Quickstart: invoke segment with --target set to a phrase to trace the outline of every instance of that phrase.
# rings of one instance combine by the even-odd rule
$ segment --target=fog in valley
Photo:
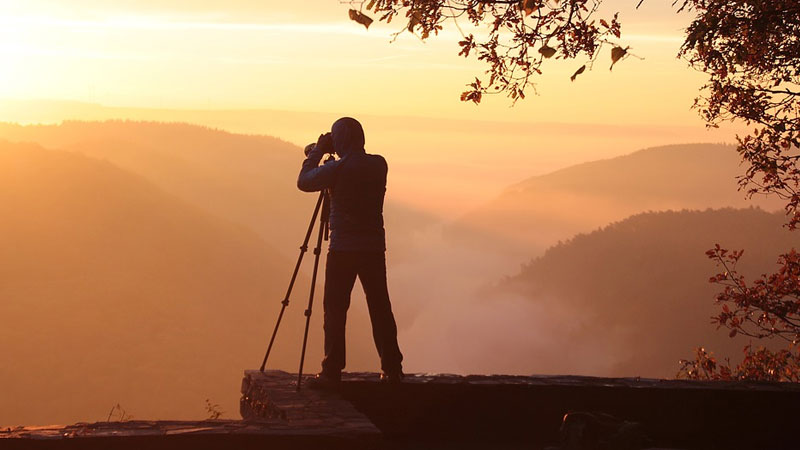
[[[575,134],[562,127],[365,117],[367,151],[385,155],[390,167],[385,211],[389,284],[406,372],[580,374],[606,376],[674,377],[680,360],[700,345],[736,357],[744,343],[711,326],[716,288],[707,281],[718,269],[703,253],[717,243],[732,249],[745,248],[742,271],[750,277],[772,270],[778,254],[798,244],[798,237],[785,230],[779,202],[746,198],[734,179],[743,171],[733,145],[696,142],[722,142],[727,135],[670,128],[585,127]],[[101,420],[117,402],[136,418],[204,418],[204,399],[219,403],[228,418],[238,417],[238,389],[242,371],[259,366],[317,196],[297,191],[295,184],[304,146],[327,128],[336,116],[234,112],[117,111],[96,107],[81,116],[92,120],[38,125],[0,124],[0,145],[0,337],[6,353],[0,374],[3,397],[0,425],[35,424]],[[297,371],[312,258],[308,255],[268,367]],[[361,288],[357,283],[348,322],[348,371],[377,371],[379,367]],[[316,372],[321,358],[322,295],[319,283],[305,371]],[[104,121],[114,117],[160,121]]]

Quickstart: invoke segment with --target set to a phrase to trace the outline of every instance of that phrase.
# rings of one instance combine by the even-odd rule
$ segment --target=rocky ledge
[[[346,373],[340,388],[334,392],[319,392],[306,389],[296,390],[296,375],[278,371],[246,371],[242,385],[241,414],[248,420],[281,420],[291,423],[338,428],[343,432],[359,430],[370,433],[369,423],[378,430],[384,442],[404,448],[475,448],[488,449],[509,448],[532,449],[557,448],[573,450],[606,448],[615,450],[657,448],[700,449],[797,449],[800,442],[793,431],[800,416],[800,385],[790,383],[710,382],[632,378],[605,378],[578,376],[463,376],[444,374],[409,374],[400,386],[379,383],[377,373]]]
[[[487,449],[565,450],[604,449],[623,450],[646,449],[739,449],[778,450],[799,448],[795,426],[800,418],[800,385],[787,383],[701,382],[631,378],[602,378],[575,376],[463,376],[443,374],[411,374],[399,385],[380,384],[377,374],[361,373],[346,374],[340,388],[334,391],[297,390],[296,375],[278,371],[246,371],[242,384],[241,412],[244,420],[168,421],[139,421],[82,423],[66,426],[24,427],[0,429],[0,448],[5,449],[180,449],[391,449]]]

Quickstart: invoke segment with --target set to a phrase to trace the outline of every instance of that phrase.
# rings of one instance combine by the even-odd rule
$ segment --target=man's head
[[[363,129],[360,123],[355,119],[348,117],[343,117],[334,122],[331,129],[334,151],[341,156],[351,153],[364,152],[365,139]]]

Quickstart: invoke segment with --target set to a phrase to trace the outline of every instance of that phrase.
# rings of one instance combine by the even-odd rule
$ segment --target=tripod
[[[295,283],[304,255],[308,249],[308,245],[317,217],[320,216],[320,225],[316,245],[313,252],[315,256],[308,302],[307,308],[304,313],[306,320],[298,373],[297,390],[299,391],[301,387],[304,361],[311,317],[323,237],[327,240],[328,235],[330,200],[327,190],[322,190],[320,193],[299,254],[284,300],[281,302],[282,306],[280,311],[265,355],[259,371],[264,372],[266,364],[270,354],[282,319]]]

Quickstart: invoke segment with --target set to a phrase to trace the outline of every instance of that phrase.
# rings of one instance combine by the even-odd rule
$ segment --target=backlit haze
[[[484,66],[458,56],[459,31],[449,23],[440,37],[424,42],[406,32],[390,45],[391,34],[402,28],[402,24],[374,23],[369,31],[347,19],[347,6],[337,2],[215,1],[4,1],[0,23],[0,99],[74,100],[113,107],[166,109],[170,111],[99,111],[74,105],[51,110],[6,103],[2,109],[2,119],[34,122],[76,118],[91,119],[129,117],[160,120],[191,120],[233,131],[273,135],[301,145],[311,141],[337,117],[348,114],[364,120],[368,150],[386,154],[392,162],[392,194],[406,201],[426,201],[424,208],[451,216],[492,196],[508,183],[572,163],[626,153],[650,145],[692,141],[731,142],[730,133],[708,133],[690,106],[704,78],[675,57],[689,16],[676,14],[666,2],[646,2],[637,12],[632,1],[610,0],[606,10],[621,11],[625,44],[644,61],[631,57],[609,72],[609,56],[603,55],[592,70],[573,83],[568,78],[584,61],[548,61],[536,87],[539,94],[512,107],[507,97],[490,95],[479,107],[457,101],[466,83],[482,72]],[[211,115],[198,119],[184,110],[259,109],[322,114],[310,116],[280,114],[267,120],[224,121]],[[419,174],[438,187],[422,196]]]
[[[610,47],[573,83],[568,77],[585,61],[547,61],[532,93],[513,107],[505,96],[485,96],[481,106],[459,102],[460,93],[485,67],[457,55],[460,32],[451,24],[427,43],[406,32],[390,42],[403,23],[375,23],[367,30],[347,18],[348,5],[333,0],[308,2],[261,0],[0,0],[0,171],[6,216],[0,237],[0,302],[13,323],[0,337],[16,353],[0,362],[0,425],[100,420],[118,402],[137,418],[202,418],[205,397],[221,404],[227,418],[235,418],[240,371],[258,366],[316,196],[297,192],[294,185],[304,147],[341,116],[353,116],[364,124],[367,152],[384,154],[389,165],[386,209],[389,285],[407,372],[544,373],[671,377],[695,346],[710,344],[739,349],[707,323],[714,310],[712,287],[705,282],[715,269],[702,253],[719,241],[731,247],[759,246],[748,268],[763,273],[791,238],[781,232],[781,217],[747,207],[777,210],[777,202],[745,200],[734,179],[739,172],[734,125],[708,130],[691,106],[705,77],[676,58],[688,18],[663,1],[605,0],[604,11],[620,11],[623,44],[633,55],[610,69]],[[378,370],[361,289],[356,287],[348,328],[348,370]],[[275,367],[295,371],[305,287],[295,295]],[[307,368],[316,372],[321,352],[321,301],[318,296]],[[47,379],[52,356],[57,355],[56,379]],[[764,243],[753,230],[776,237]],[[158,123],[104,122],[117,119]],[[308,265],[299,284],[308,284]]]

